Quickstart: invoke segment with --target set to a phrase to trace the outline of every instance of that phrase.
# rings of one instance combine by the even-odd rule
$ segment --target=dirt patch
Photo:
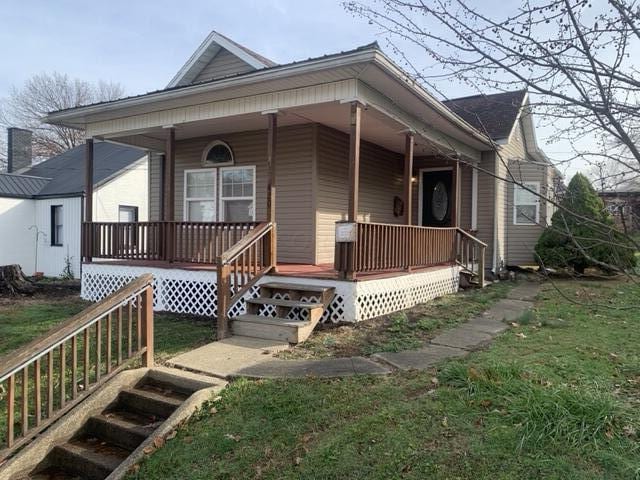
[[[48,303],[84,303],[80,298],[80,280],[53,280],[46,279],[33,282],[37,290],[31,295],[10,295],[6,293],[0,295],[0,307],[9,307],[33,305]]]

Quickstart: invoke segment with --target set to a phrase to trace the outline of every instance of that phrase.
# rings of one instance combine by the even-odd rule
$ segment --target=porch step
[[[309,321],[299,321],[276,317],[271,317],[249,314],[245,314],[237,317],[233,320],[232,327],[232,332],[236,335],[257,338],[284,341],[295,344],[306,340],[315,326],[317,322],[313,323]]]
[[[104,480],[174,412],[192,393],[205,386],[201,386],[196,383],[180,382],[172,383],[169,375],[159,379],[149,375],[132,388],[122,390],[114,401],[100,413],[89,418],[71,439],[65,443],[54,447],[41,464],[37,467],[25,478],[34,479],[75,479]]]
[[[306,340],[322,317],[326,309],[333,298],[335,291],[334,287],[280,282],[268,282],[259,285],[260,297],[246,300],[246,314],[235,317],[231,326],[234,335],[263,339],[285,341],[295,344]],[[303,320],[293,320],[288,317],[300,315],[300,310],[308,312]]]

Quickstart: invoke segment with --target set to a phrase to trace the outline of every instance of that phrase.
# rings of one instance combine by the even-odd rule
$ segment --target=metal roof
[[[0,196],[4,197],[21,198],[31,198],[41,190],[51,179],[25,175],[2,173],[0,176]]]
[[[0,181],[0,196],[8,196],[22,198],[35,198],[80,195],[84,193],[84,174],[85,146],[81,145],[33,166],[23,174],[2,174]],[[94,186],[99,186],[132,166],[147,154],[143,149],[105,142],[96,142],[94,146],[94,169],[93,176]]]

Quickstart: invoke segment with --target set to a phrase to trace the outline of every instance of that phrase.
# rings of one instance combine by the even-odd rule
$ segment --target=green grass
[[[369,355],[379,352],[397,351],[420,348],[426,341],[435,336],[441,331],[455,326],[486,310],[494,303],[505,296],[515,284],[508,282],[502,282],[481,291],[475,289],[452,295],[448,295],[410,309],[352,325],[332,327],[317,331],[308,340],[292,349],[281,352],[279,356],[286,359],[335,357]]]
[[[157,479],[389,479],[627,479],[640,478],[640,310],[640,286],[615,282],[562,283],[561,288],[573,301],[567,301],[549,286],[543,292],[534,313],[525,317],[522,325],[501,335],[489,349],[460,360],[445,362],[436,370],[418,373],[398,373],[385,377],[363,377],[333,380],[237,381],[228,388],[220,400],[209,405],[161,449],[146,458],[132,478]],[[605,309],[591,307],[595,302],[609,306]]]

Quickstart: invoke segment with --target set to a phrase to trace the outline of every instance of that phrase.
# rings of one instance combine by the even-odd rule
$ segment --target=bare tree
[[[640,111],[638,107],[640,80],[631,52],[640,44],[640,10],[634,0],[526,0],[513,12],[472,0],[355,0],[343,2],[347,10],[379,27],[396,55],[416,78],[446,99],[439,86],[444,81],[470,86],[478,91],[510,91],[525,88],[530,92],[530,110],[555,130],[550,141],[565,140],[574,152],[566,162],[578,159],[594,165],[616,164],[616,172],[624,171],[627,178],[640,175],[640,146],[634,140],[640,136]],[[495,144],[494,149],[500,162],[506,167],[507,175],[499,180],[523,186],[514,172],[509,171],[508,161],[500,155],[500,148]],[[568,211],[571,215],[608,235],[611,226]],[[424,52],[428,65],[417,65],[408,58],[408,47]],[[570,237],[577,245],[587,239]],[[557,207],[564,207],[552,199],[545,198]],[[613,265],[605,265],[607,269],[622,271]],[[630,245],[639,246],[632,239]]]
[[[52,111],[76,107],[93,103],[118,99],[124,95],[124,89],[120,84],[101,81],[95,84],[82,80],[69,78],[66,74],[54,72],[50,74],[44,73],[32,76],[21,88],[13,88],[8,98],[3,104],[0,113],[0,122],[5,126],[15,126],[29,129],[34,132],[33,149],[35,158],[44,158],[61,153],[80,144],[84,140],[82,131],[54,125],[42,124],[41,118]]]

